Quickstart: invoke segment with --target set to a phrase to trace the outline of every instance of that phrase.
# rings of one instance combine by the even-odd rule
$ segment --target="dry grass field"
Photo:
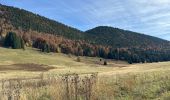
[[[125,62],[108,60],[108,65],[104,67],[103,63],[104,59],[100,62],[100,58],[84,57],[80,57],[80,62],[77,62],[77,57],[70,55],[66,55],[58,53],[42,53],[35,49],[30,48],[26,48],[26,50],[17,50],[2,48],[0,48],[0,100],[170,100],[170,62],[166,62],[139,64],[134,64],[130,65]]]

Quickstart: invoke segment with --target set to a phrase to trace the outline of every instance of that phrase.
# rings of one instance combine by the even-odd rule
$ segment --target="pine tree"
[[[108,54],[108,59],[113,59],[114,58],[114,54],[112,50],[110,50],[110,52]]]
[[[15,35],[17,34],[13,32],[9,32],[6,36],[4,42],[4,46],[6,47],[10,47],[14,49],[19,49],[23,47],[24,46],[24,42],[22,42],[22,40],[19,36]]]

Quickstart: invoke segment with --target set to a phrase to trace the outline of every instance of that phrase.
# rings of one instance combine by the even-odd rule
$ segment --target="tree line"
[[[148,63],[163,61],[169,61],[170,59],[170,55],[169,50],[160,50],[132,48],[115,48],[108,46],[96,45],[85,42],[87,41],[76,40],[72,40],[66,39],[62,37],[51,35],[49,34],[37,33],[33,31],[31,31],[30,34],[21,32],[25,34],[17,34],[14,32],[9,32],[6,36],[4,40],[4,46],[6,47],[10,47],[14,49],[18,49],[23,48],[24,50],[24,45],[31,46],[39,49],[43,52],[49,53],[50,52],[55,52],[59,53],[72,54],[78,56],[100,57],[102,58],[109,59],[122,60],[126,61],[131,64],[134,63],[141,63],[150,62]]]

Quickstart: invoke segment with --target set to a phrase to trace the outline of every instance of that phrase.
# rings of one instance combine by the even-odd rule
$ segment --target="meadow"
[[[170,62],[147,63],[143,64],[129,64],[125,62],[121,61],[107,60],[108,65],[103,65],[104,59],[100,58],[90,57],[80,57],[80,62],[78,61],[76,56],[70,55],[66,55],[59,53],[43,53],[35,49],[30,48],[26,48],[26,50],[16,50],[12,49],[0,48],[0,96],[0,100],[169,100],[170,98]]]

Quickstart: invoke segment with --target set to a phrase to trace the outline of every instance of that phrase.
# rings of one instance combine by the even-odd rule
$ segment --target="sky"
[[[74,27],[83,31],[93,28],[97,26],[110,26],[133,31],[138,32],[149,35],[154,36],[168,40],[170,40],[170,0],[0,0],[0,3],[6,5],[12,6],[24,9],[35,13],[46,17],[60,22],[70,26]]]

